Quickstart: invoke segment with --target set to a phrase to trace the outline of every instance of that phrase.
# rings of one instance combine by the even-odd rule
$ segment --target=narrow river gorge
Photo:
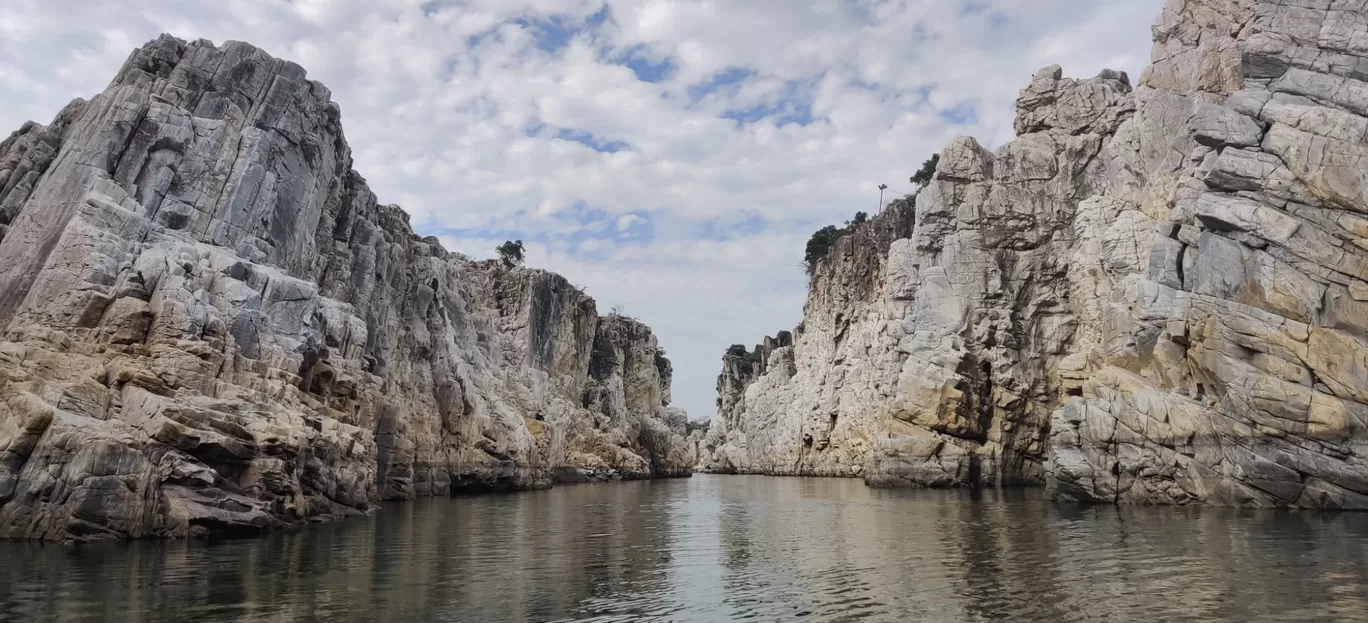
[[[246,42],[159,37],[134,50],[104,92],[68,103],[47,125],[28,122],[0,143],[0,621],[1018,621],[1368,621],[1368,512],[1368,473],[1368,0],[1170,0],[1153,27],[1153,62],[1139,77],[1112,70],[1072,79],[1057,64],[1038,70],[1016,100],[1015,138],[996,146],[961,135],[925,163],[914,193],[815,234],[804,258],[809,280],[802,322],[753,346],[721,344],[715,414],[685,414],[673,396],[713,399],[695,387],[678,390],[664,337],[553,271],[524,266],[522,239],[499,246],[500,259],[476,259],[444,245],[431,214],[381,202],[355,166],[338,102],[300,66]]]

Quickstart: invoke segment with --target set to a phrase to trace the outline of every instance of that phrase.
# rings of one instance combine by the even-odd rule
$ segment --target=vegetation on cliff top
[[[502,261],[506,267],[511,268],[522,264],[524,260],[525,247],[520,239],[515,241],[508,241],[497,247],[497,251]]]
[[[921,168],[911,177],[909,181],[918,186],[918,189],[922,188],[929,184],[933,177],[939,162],[939,154],[935,154],[924,162]]]
[[[807,242],[803,264],[808,276],[812,275],[818,262],[827,256],[831,248],[839,238],[853,231],[860,225],[867,221],[868,215],[864,212],[857,212],[853,219],[846,221],[845,226],[840,228],[833,226],[827,226],[815,232]]]
[[[852,232],[859,226],[868,220],[868,215],[864,212],[857,212],[854,218],[846,222],[844,227],[828,226],[818,230],[812,235],[806,245],[804,259],[802,264],[808,276],[812,276],[818,263],[828,255],[832,246],[843,236]],[[910,182],[917,185],[917,193],[932,180],[939,162],[939,154],[935,154],[923,162],[921,168],[910,178]],[[880,185],[881,191],[888,187]],[[915,202],[915,193],[912,197]]]

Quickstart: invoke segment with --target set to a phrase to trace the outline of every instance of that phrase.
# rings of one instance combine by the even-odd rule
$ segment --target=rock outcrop
[[[385,500],[468,491],[547,487],[555,481],[687,475],[695,460],[683,412],[668,406],[671,368],[648,328],[631,319],[599,316],[593,300],[556,274],[468,260],[413,232],[402,209],[379,203],[353,167],[338,110],[325,86],[306,79],[304,69],[242,43],[185,42],[165,36],[135,51],[104,94],[68,105],[49,126],[27,124],[0,145],[0,521],[0,536],[57,540],[240,533],[358,514]]]
[[[874,232],[906,219],[895,210],[874,219],[816,268],[803,322],[790,345],[727,355],[719,382],[719,415],[702,446],[702,467],[718,471],[863,476],[870,484],[948,486],[1044,484],[1057,500],[1368,509],[1368,208],[1368,1],[1171,0],[1154,28],[1154,61],[1133,93],[1126,76],[1110,71],[1086,81],[1064,79],[1056,66],[1038,73],[1018,99],[1017,139],[990,153],[971,139],[958,139],[943,151],[935,180],[917,195],[911,235],[887,242]]]

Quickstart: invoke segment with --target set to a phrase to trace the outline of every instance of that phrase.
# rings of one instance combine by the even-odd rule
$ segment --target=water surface
[[[370,517],[245,540],[110,543],[73,547],[0,541],[0,620],[103,621],[791,621],[1368,621],[1368,514],[1060,506],[1042,500],[1040,490],[976,493],[956,491],[870,490],[857,480],[698,476],[683,480],[564,486],[550,491],[393,503]]]

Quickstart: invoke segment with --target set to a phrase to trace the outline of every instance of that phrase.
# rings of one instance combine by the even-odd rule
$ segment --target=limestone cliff
[[[164,36],[133,53],[105,93],[70,105],[48,126],[28,124],[0,144],[0,506],[0,536],[61,540],[241,533],[361,513],[383,500],[470,490],[535,488],[566,480],[686,475],[694,461],[682,411],[669,407],[670,366],[648,328],[628,318],[599,316],[592,299],[555,274],[466,259],[414,234],[402,209],[379,203],[352,166],[337,107],[325,86],[306,79],[304,69],[242,43],[185,42]]]
[[[1017,100],[1016,139],[991,153],[971,139],[959,139],[943,150],[936,177],[916,198],[914,219],[892,210],[858,231],[817,267],[802,324],[788,344],[727,355],[719,382],[719,414],[702,446],[702,466],[711,470],[795,474],[862,475],[870,484],[936,486],[1042,484],[1059,500],[1368,509],[1368,160],[1368,1],[1170,0],[1155,28],[1153,63],[1133,92],[1125,75],[1107,71],[1091,80],[1065,80],[1056,66],[1039,72]],[[915,219],[910,235],[887,242],[875,231]]]

